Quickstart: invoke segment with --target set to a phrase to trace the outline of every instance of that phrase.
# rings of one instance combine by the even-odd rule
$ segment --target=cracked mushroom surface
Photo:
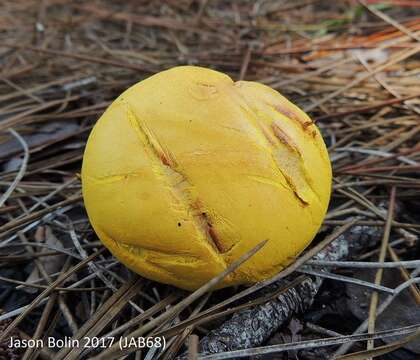
[[[221,272],[232,262],[262,241],[268,238],[268,243],[255,255],[226,278],[218,287],[239,284],[249,284],[272,276],[293,261],[311,241],[320,227],[328,206],[331,188],[331,167],[325,144],[316,126],[305,113],[273,89],[255,82],[241,81],[235,82],[225,74],[201,67],[181,66],[161,72],[138,83],[121,94],[110,106],[94,126],[87,143],[82,168],[83,195],[90,222],[104,245],[125,265],[144,277],[190,290],[196,289]]]

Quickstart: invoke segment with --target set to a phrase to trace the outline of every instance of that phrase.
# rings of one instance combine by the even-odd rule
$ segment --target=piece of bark
[[[218,328],[211,331],[200,341],[200,354],[208,354],[249,348],[259,346],[269,338],[287,321],[293,316],[301,314],[310,307],[322,283],[323,279],[319,277],[311,277],[272,300],[264,304],[236,313]],[[348,259],[359,251],[373,245],[379,241],[382,235],[381,228],[364,226],[355,226],[340,236],[312,259],[335,261]],[[262,290],[256,295],[272,292],[285,282],[281,281]]]

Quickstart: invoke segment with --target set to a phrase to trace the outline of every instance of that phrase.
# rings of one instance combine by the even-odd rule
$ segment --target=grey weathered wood
[[[290,289],[267,303],[248,309],[242,310],[235,314],[218,328],[213,330],[200,341],[200,353],[205,354],[236,350],[259,346],[270,337],[286,322],[293,316],[305,312],[311,305],[322,283],[323,279],[319,277],[312,277],[305,280],[297,286]],[[312,259],[334,261],[347,259],[359,251],[373,245],[380,240],[382,232],[379,227],[355,226],[340,236]],[[282,281],[260,291],[256,296],[271,292],[285,283]]]

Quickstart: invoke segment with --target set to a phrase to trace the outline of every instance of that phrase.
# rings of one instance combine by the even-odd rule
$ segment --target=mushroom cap
[[[276,91],[260,83],[244,81],[233,82],[229,76],[213,70],[192,66],[179,66],[156,74],[134,85],[120,95],[109,107],[95,125],[89,137],[84,155],[82,170],[83,197],[91,224],[104,245],[127,267],[144,277],[190,290],[196,289],[224,270],[230,264],[263,240],[269,240],[264,247],[235,271],[226,277],[219,287],[253,283],[274,275],[294,260],[312,240],[321,225],[329,203],[331,187],[331,165],[325,145],[317,127],[305,113]]]

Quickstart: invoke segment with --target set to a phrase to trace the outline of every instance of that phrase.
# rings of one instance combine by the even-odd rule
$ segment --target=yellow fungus
[[[190,290],[197,288],[225,269],[230,263],[262,241],[268,239],[265,247],[224,280],[220,287],[238,284],[249,284],[272,276],[293,261],[311,241],[321,225],[329,202],[331,185],[331,168],[326,147],[316,126],[306,114],[273,89],[255,82],[234,82],[225,74],[201,67],[181,66],[157,74],[132,86],[116,99],[97,122],[89,138],[85,151],[82,170],[83,196],[90,221],[102,242],[123,264],[144,277]]]

